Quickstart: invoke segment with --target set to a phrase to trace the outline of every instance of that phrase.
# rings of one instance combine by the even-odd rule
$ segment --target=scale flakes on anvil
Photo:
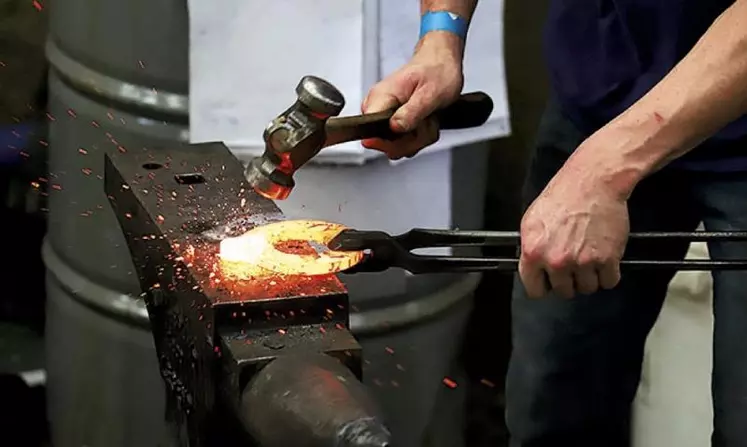
[[[166,238],[171,245],[172,261],[179,264],[177,276],[184,279],[189,275],[215,304],[346,293],[335,273],[359,262],[363,254],[352,252],[330,252],[319,249],[344,228],[337,224],[315,221],[286,221],[274,203],[261,197],[242,181],[241,166],[222,145],[206,144],[180,147],[174,152],[145,150],[140,154],[129,152],[126,157],[111,156],[107,163],[121,175],[121,187],[132,191],[134,209],[123,209],[123,204],[115,203],[119,212],[131,217],[137,213],[146,213],[159,226],[142,232],[143,239]]]
[[[209,440],[213,433],[221,433],[233,417],[221,417],[227,411],[242,415],[241,404],[248,380],[277,358],[291,356],[299,352],[336,358],[360,380],[361,370],[361,349],[349,330],[348,296],[344,287],[335,274],[285,275],[277,273],[278,265],[268,263],[260,272],[253,258],[236,259],[235,246],[255,237],[262,228],[276,229],[286,221],[273,202],[260,196],[249,187],[243,175],[243,166],[221,142],[106,154],[105,183],[108,196],[124,234],[145,296],[161,372],[169,397],[169,420],[175,423],[195,447],[219,445]],[[291,248],[315,259],[303,243],[287,248],[277,240],[265,247],[276,255],[266,259],[284,259]]]

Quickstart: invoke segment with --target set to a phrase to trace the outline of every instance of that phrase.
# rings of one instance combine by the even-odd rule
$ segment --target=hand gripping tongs
[[[343,231],[328,243],[329,249],[343,251],[365,251],[364,259],[358,264],[343,273],[378,272],[394,267],[402,268],[414,274],[429,273],[445,273],[497,271],[513,272],[518,269],[519,257],[481,257],[437,256],[412,253],[412,250],[441,247],[518,247],[520,242],[519,232],[476,231],[414,229],[402,234],[393,236],[381,231],[365,231],[348,229]],[[747,270],[747,259],[729,260],[655,260],[623,259],[620,267],[624,269],[666,269],[684,271],[723,270]],[[747,231],[714,232],[697,231],[693,232],[652,232],[630,233],[629,241],[662,241],[711,242],[716,241],[747,242]]]

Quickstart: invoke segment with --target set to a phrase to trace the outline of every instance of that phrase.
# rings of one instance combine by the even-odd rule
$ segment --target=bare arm
[[[477,0],[421,0],[421,14],[430,11],[446,11],[458,14],[459,15],[469,21],[473,14],[477,4]]]
[[[602,181],[616,188],[626,198],[639,181],[687,152],[731,122],[747,113],[747,0],[738,0],[719,17],[685,58],[658,84],[644,97],[586,141],[569,160],[567,167],[583,175],[601,175]]]

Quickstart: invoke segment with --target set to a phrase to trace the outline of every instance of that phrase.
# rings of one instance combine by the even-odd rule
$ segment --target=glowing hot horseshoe
[[[363,259],[363,251],[334,251],[327,248],[328,242],[347,227],[334,223],[310,220],[288,220],[274,223],[254,228],[240,236],[223,240],[220,244],[220,256],[222,260],[234,263],[246,263],[248,269],[262,269],[285,275],[306,275],[310,276],[336,273],[354,266]]]

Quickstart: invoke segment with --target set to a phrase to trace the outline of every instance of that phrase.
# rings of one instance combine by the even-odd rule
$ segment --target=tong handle
[[[328,119],[325,126],[326,136],[325,147],[349,141],[354,141],[372,138],[380,138],[388,140],[395,140],[405,134],[393,132],[389,123],[396,109],[389,110],[375,113],[341,117],[333,117]],[[473,92],[471,93],[463,94],[452,104],[434,113],[438,120],[440,129],[461,129],[478,127],[486,123],[492,113],[494,105],[490,96],[483,92]]]
[[[518,271],[519,260],[514,258],[477,258],[443,257],[412,255],[405,259],[401,259],[396,266],[404,269],[414,274],[435,273],[466,273],[496,271],[511,273]],[[622,260],[620,264],[621,270],[625,271],[646,269],[688,271],[746,270],[747,270],[747,260]],[[385,270],[388,266],[382,265],[374,270],[366,269],[366,271],[372,271]]]
[[[520,233],[515,231],[485,231],[422,229],[414,229],[393,238],[404,247],[409,250],[420,248],[436,247],[469,246],[518,246],[520,242]],[[693,232],[635,232],[629,234],[629,240],[654,240],[700,242],[727,241],[747,241],[747,231],[727,231],[717,232],[695,231]]]
[[[383,271],[390,267],[400,267],[412,273],[457,273],[495,271],[515,272],[518,267],[518,258],[459,257],[419,255],[410,252],[418,248],[472,246],[504,246],[517,247],[520,242],[520,232],[475,231],[414,229],[396,236],[391,236],[383,232],[372,231],[346,230],[337,237],[333,249],[359,250],[370,249],[374,251],[373,255],[356,268],[351,269],[349,273],[358,272]],[[622,259],[621,268],[625,270],[636,269],[664,269],[688,271],[727,270],[747,270],[747,260],[646,260]],[[677,240],[689,242],[734,241],[747,241],[747,231],[734,231],[714,232],[696,231],[694,232],[638,232],[629,234],[629,240],[651,240],[668,241]]]
[[[459,230],[420,229],[416,228],[393,238],[404,247],[409,250],[421,248],[438,247],[475,246],[514,246],[519,244],[520,240],[520,236],[518,232],[512,231],[481,231]]]

